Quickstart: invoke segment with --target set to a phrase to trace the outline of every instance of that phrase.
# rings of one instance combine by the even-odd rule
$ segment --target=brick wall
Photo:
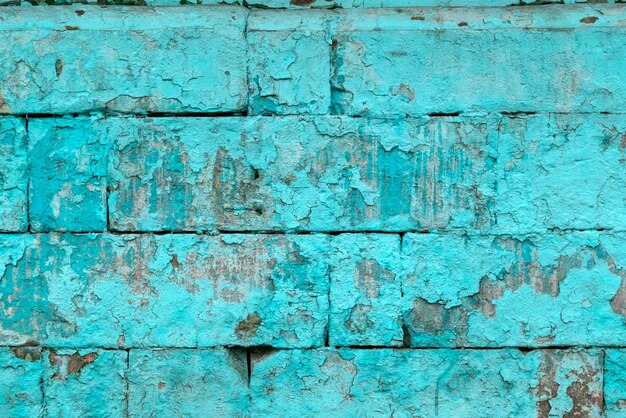
[[[221,5],[152,8],[81,5],[0,8],[0,416],[14,417],[214,417],[515,416],[626,417],[626,8],[619,5],[537,5],[525,7],[393,8],[416,4],[392,1],[313,2],[266,0],[255,6],[292,8],[287,10]],[[418,5],[507,6],[511,1],[428,1]]]

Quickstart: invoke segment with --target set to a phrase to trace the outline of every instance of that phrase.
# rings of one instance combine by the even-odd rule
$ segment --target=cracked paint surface
[[[40,119],[29,122],[28,144],[30,177],[29,204],[31,226],[34,231],[68,231],[81,232],[102,231],[106,229],[107,146],[106,139],[101,135],[97,119],[83,117],[74,119]]]
[[[340,416],[387,417],[626,417],[626,233],[624,76],[626,8],[616,5],[530,5],[526,7],[404,7],[408,6],[504,6],[511,0],[259,0],[253,4],[194,7],[121,7],[179,4],[178,0],[104,0],[99,7],[83,3],[61,7],[0,7],[0,115],[0,415],[12,417],[271,417]]]
[[[0,47],[0,52],[5,58],[0,63],[4,83],[0,87],[0,113],[67,113],[95,110],[105,110],[131,113],[184,111],[191,112],[221,112],[245,110],[246,75],[245,8],[211,8],[135,9],[131,15],[122,9],[85,7],[77,14],[78,8],[55,8],[52,14],[45,8],[3,8],[4,19],[0,28],[6,39]]]
[[[602,353],[596,350],[584,351],[547,350],[522,353],[517,349],[464,351],[458,350],[425,350],[415,351],[386,349],[370,350],[326,350],[280,351],[253,359],[251,387],[251,415],[258,416],[338,415],[379,416],[478,416],[483,417],[504,416],[575,416],[600,417],[602,408]]]
[[[400,247],[399,236],[387,234],[343,234],[331,240],[332,256],[330,280],[331,284],[330,295],[331,306],[330,313],[330,345],[335,346],[353,346],[360,345],[383,346],[401,346],[403,342],[401,308],[397,301],[401,300]]]
[[[41,351],[38,347],[33,348],[27,347],[14,348],[2,347],[0,351],[0,409],[9,416],[22,417],[36,417],[42,415],[42,408],[43,396],[40,385],[43,372],[43,368],[40,361]]]
[[[187,416],[217,416],[240,417],[247,416],[249,398],[246,356],[242,350],[229,350],[223,349],[203,350],[162,349],[164,350],[132,350],[130,354],[129,385],[129,415],[138,417]]]
[[[26,174],[27,170],[27,138],[24,120],[16,118],[4,117],[0,119],[0,231],[6,231],[10,232],[25,231],[27,227],[27,190],[28,178]]]
[[[217,237],[185,235],[91,235],[53,234],[23,237],[8,236],[4,275],[0,285],[4,315],[0,340],[14,344],[37,343],[55,347],[186,347],[230,345],[270,345],[278,347],[307,347],[323,345],[328,316],[327,239],[315,236],[271,237],[240,235]],[[30,278],[21,282],[24,275]]]
[[[71,349],[51,349],[42,353],[44,371],[43,390],[45,394],[45,411],[48,416],[66,417],[81,416],[99,417],[108,416],[123,416],[126,410],[127,366],[127,352],[123,351],[88,349],[75,350]]]
[[[124,231],[184,230],[188,231],[241,230],[289,230],[302,231],[387,230],[394,231],[423,228],[480,228],[492,225],[494,176],[492,170],[495,154],[486,118],[428,118],[391,121],[328,117],[312,119],[303,117],[275,118],[231,118],[204,119],[186,118],[107,119],[112,152],[109,159],[110,207],[112,228]]]
[[[502,236],[406,235],[402,244],[406,277],[403,282],[405,323],[411,335],[411,344],[415,346],[460,346],[495,347],[502,346],[601,345],[624,344],[624,316],[626,305],[624,296],[623,237],[618,235],[585,232],[573,234],[536,236],[522,239]]]

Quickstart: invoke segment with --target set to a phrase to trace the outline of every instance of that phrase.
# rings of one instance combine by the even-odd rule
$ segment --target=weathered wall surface
[[[0,417],[307,417],[561,417],[626,417],[626,6],[558,4],[509,7],[510,0],[341,1],[265,0],[250,4],[155,7],[76,5],[0,7]],[[178,1],[155,0],[150,5],[174,5]]]

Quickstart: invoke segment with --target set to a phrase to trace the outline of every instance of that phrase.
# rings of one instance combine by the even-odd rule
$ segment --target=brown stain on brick
[[[368,298],[377,298],[380,294],[380,288],[381,284],[392,283],[395,279],[395,273],[381,267],[377,260],[371,259],[362,259],[356,266],[353,277],[356,289],[363,290]]]
[[[159,382],[158,385],[158,389],[160,390],[164,389],[167,385],[167,384],[163,382]]]
[[[424,21],[425,19],[425,17],[423,16],[413,16],[412,15],[411,20],[416,21]]]
[[[467,27],[468,25],[468,23],[466,22],[459,22],[457,25],[460,27]]]
[[[552,265],[541,265],[537,249],[532,242],[524,240],[495,238],[493,245],[501,247],[507,247],[517,253],[516,262],[510,265],[494,278],[486,276],[481,279],[478,293],[461,298],[461,303],[457,306],[446,308],[444,302],[430,302],[422,298],[416,298],[411,309],[406,315],[405,320],[409,331],[437,336],[442,336],[451,331],[454,333],[454,342],[461,345],[466,341],[468,328],[467,318],[470,313],[479,311],[486,317],[493,317],[497,315],[495,301],[503,297],[506,291],[515,292],[523,286],[529,286],[537,293],[557,297],[560,292],[560,284],[573,269],[591,269],[600,262],[606,263],[610,272],[621,279],[620,287],[609,303],[616,314],[626,316],[626,269],[618,268],[614,260],[602,245],[582,247],[574,254],[559,257]],[[538,344],[551,343],[555,338],[554,334],[538,336],[535,340]]]
[[[173,268],[175,269],[179,269],[181,265],[178,259],[178,255],[177,254],[173,254],[170,262]]]
[[[85,14],[85,11],[83,10],[76,10],[75,13],[79,16],[81,16]]]
[[[237,326],[235,331],[238,337],[238,338],[245,339],[253,337],[256,333],[258,329],[262,322],[260,315],[256,311],[248,316],[245,320],[241,321]]]
[[[290,3],[292,5],[298,6],[302,6],[304,7],[312,5],[314,2],[315,4],[315,0],[291,0]]]
[[[93,363],[98,358],[98,354],[94,352],[89,353],[83,356],[76,352],[71,355],[58,355],[55,350],[51,350],[49,356],[49,360],[51,364],[56,366],[60,369],[51,377],[56,380],[64,380],[71,375],[76,375],[80,374],[83,368],[89,364]]]
[[[57,59],[55,62],[55,72],[57,77],[59,77],[62,73],[64,65],[64,63],[61,59]]]
[[[598,18],[594,16],[591,16],[587,17],[580,19],[580,23],[588,24],[592,24],[599,20],[598,19]]]
[[[41,359],[41,352],[38,348],[28,347],[17,347],[12,349],[13,353],[15,357],[29,362],[33,362],[37,361]]]
[[[0,93],[0,112],[5,113],[10,113],[11,111],[11,109],[3,96]]]

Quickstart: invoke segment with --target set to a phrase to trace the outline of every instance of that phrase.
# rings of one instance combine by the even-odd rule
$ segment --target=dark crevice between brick
[[[489,232],[471,231],[451,229],[416,230],[398,231],[364,230],[324,231],[286,231],[264,230],[215,230],[207,231],[185,230],[149,231],[127,230],[120,230],[112,228],[108,224],[108,230],[103,230],[81,231],[39,230],[35,231],[29,226],[28,231],[0,231],[0,234],[48,234],[57,233],[78,235],[97,234],[126,235],[203,235],[208,236],[231,235],[275,235],[279,236],[302,235],[318,235],[337,236],[347,234],[369,234],[396,235],[400,236],[402,246],[405,235],[409,233],[414,234],[436,234],[440,233],[459,234],[470,236],[510,236],[512,232]],[[550,228],[546,230],[528,231],[523,233],[524,236],[542,235],[548,233],[561,234],[589,232],[603,232],[626,233],[626,231],[609,228]],[[30,215],[28,221],[30,225]]]
[[[5,116],[43,119],[50,118],[72,118],[98,116],[99,117],[124,117],[147,118],[164,118],[169,117],[192,118],[213,118],[236,117],[245,117],[249,116],[248,111],[228,112],[140,112],[115,112],[104,110],[97,109],[93,110],[89,110],[76,113],[22,113],[0,114],[0,117]]]
[[[438,117],[457,117],[461,115],[461,112],[432,112],[434,113],[430,113],[426,116],[433,118]]]
[[[110,188],[107,180],[105,199],[106,205],[106,229],[109,233],[111,231],[110,212],[109,200],[110,196]]]
[[[606,360],[606,349],[601,350],[601,363],[602,371],[601,376],[602,380],[601,385],[601,397],[602,395],[601,412],[602,416],[605,416],[606,412],[606,408],[605,385],[607,373]]]
[[[406,324],[402,324],[403,338],[403,348],[411,348],[411,346],[412,340],[410,332]]]
[[[126,417],[130,417],[129,411],[130,397],[130,381],[129,377],[130,369],[130,349],[126,349],[126,373],[125,380],[126,386],[125,403]]]
[[[314,350],[318,350],[325,347],[292,347],[288,348],[265,345],[247,346],[238,345],[194,346],[127,347],[123,348],[109,346],[103,347],[91,345],[83,346],[56,346],[50,347],[36,344],[26,345],[0,345],[0,348],[4,348],[13,349],[23,347],[38,347],[42,350],[83,350],[88,349],[104,351],[125,351],[129,353],[133,350],[201,350],[224,349],[236,349],[243,350],[250,353],[251,366],[257,359],[267,356],[277,351],[290,351],[299,350],[303,351]],[[443,350],[483,351],[504,350],[516,349],[525,354],[533,351],[552,350],[589,350],[626,349],[626,345],[552,345],[536,347],[528,346],[514,346],[506,345],[495,347],[475,346],[438,347],[420,346],[408,347],[396,346],[374,345],[342,345],[338,344],[326,348],[336,349],[374,350],[387,349],[409,350],[420,351]]]
[[[252,370],[251,357],[251,348],[247,348],[246,351],[246,359],[247,373],[248,385],[250,385],[251,381]]]

